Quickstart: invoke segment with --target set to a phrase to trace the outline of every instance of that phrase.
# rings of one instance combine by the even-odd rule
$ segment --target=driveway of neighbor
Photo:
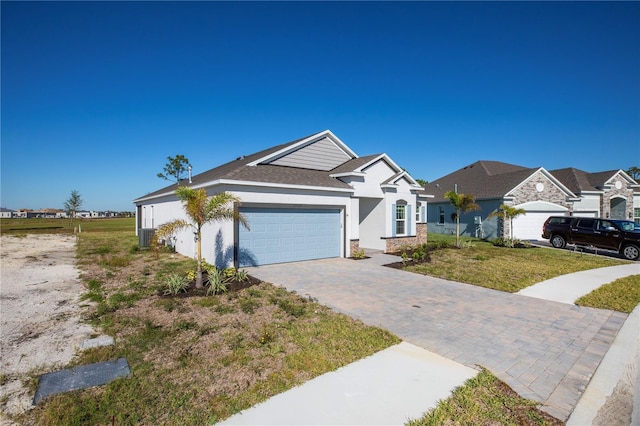
[[[542,409],[560,420],[566,421],[628,315],[619,312],[582,307],[502,292],[421,275],[381,266],[396,261],[397,257],[378,254],[367,260],[357,261],[341,258],[262,266],[248,269],[250,275],[316,299],[321,303],[366,323],[387,329],[410,343],[470,367],[482,366],[487,368],[522,396],[543,403]]]

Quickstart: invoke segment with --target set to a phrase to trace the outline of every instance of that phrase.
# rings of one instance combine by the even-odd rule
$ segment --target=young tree
[[[163,169],[164,173],[158,173],[157,176],[163,179],[177,182],[179,184],[181,179],[183,175],[188,169],[191,165],[188,159],[183,155],[176,155],[176,157],[167,157],[168,162]]]
[[[244,216],[234,209],[233,203],[240,201],[239,198],[227,192],[222,192],[208,197],[205,188],[195,189],[187,187],[179,187],[175,192],[178,197],[183,203],[183,207],[190,221],[186,220],[178,219],[160,226],[157,230],[154,237],[155,241],[159,239],[168,237],[179,230],[191,228],[195,230],[197,245],[197,265],[196,288],[203,288],[202,275],[202,260],[201,231],[203,226],[208,223],[238,220],[245,228],[249,229],[248,222]],[[153,247],[158,247],[155,242]]]
[[[456,247],[460,248],[460,227],[459,223],[460,219],[460,215],[467,212],[476,210],[480,210],[480,206],[475,202],[475,198],[471,195],[465,194],[460,194],[454,191],[449,191],[445,193],[445,198],[449,199],[449,200],[456,210],[455,214],[456,226]]]
[[[69,218],[69,225],[71,228],[72,221],[75,216],[77,211],[81,206],[83,202],[80,194],[77,190],[72,190],[69,198],[64,202],[64,206],[66,213]]]
[[[490,213],[488,217],[496,217],[501,219],[505,221],[509,220],[510,226],[510,239],[513,243],[513,219],[517,217],[522,215],[526,215],[526,210],[520,208],[516,208],[502,203],[497,211]]]

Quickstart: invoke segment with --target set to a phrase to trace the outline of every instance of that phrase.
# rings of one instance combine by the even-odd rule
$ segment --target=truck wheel
[[[637,245],[631,244],[629,244],[623,247],[622,253],[625,258],[629,260],[638,260],[640,257],[640,249]]]
[[[551,245],[555,248],[563,249],[566,245],[566,241],[565,238],[561,235],[553,235],[551,239]]]

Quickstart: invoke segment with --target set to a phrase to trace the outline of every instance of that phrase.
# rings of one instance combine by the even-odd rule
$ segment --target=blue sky
[[[478,160],[493,160],[550,170],[571,167],[593,172],[640,166],[640,2],[353,2],[1,2],[1,206],[9,208],[60,208],[75,188],[83,196],[85,210],[133,210],[132,200],[167,184],[155,175],[163,170],[167,156],[187,155],[197,174],[244,155],[329,128],[360,156],[384,152],[416,178],[434,180]]]

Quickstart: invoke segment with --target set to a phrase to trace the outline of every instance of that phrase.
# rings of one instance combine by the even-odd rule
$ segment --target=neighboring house
[[[354,250],[365,248],[390,251],[404,245],[418,244],[426,241],[426,195],[423,188],[405,171],[384,154],[360,157],[328,129],[301,139],[245,156],[180,182],[193,188],[206,188],[209,196],[226,190],[240,198],[239,210],[249,220],[249,231],[237,223],[209,224],[203,228],[203,257],[219,266],[247,266],[332,257],[350,257]],[[177,218],[186,218],[182,205],[175,195],[176,183],[135,200],[138,235],[149,235],[148,231]],[[189,230],[177,234],[170,242],[181,255],[194,256],[196,248],[193,231]]]
[[[11,218],[15,216],[13,214],[16,212],[13,210],[2,207],[1,209],[0,207],[0,218]]]
[[[515,218],[513,222],[513,237],[520,239],[540,239],[543,222],[551,215],[597,216],[640,221],[640,185],[621,170],[591,173],[572,168],[549,171],[543,168],[530,168],[494,161],[479,161],[432,182],[426,186],[426,191],[435,196],[428,204],[428,232],[451,234],[455,232],[455,224],[450,215],[455,211],[443,194],[456,189],[460,193],[473,195],[482,210],[461,215],[461,235],[489,238],[510,237],[510,224],[495,218],[488,219],[488,215],[498,209],[501,203],[526,210],[526,214]]]

